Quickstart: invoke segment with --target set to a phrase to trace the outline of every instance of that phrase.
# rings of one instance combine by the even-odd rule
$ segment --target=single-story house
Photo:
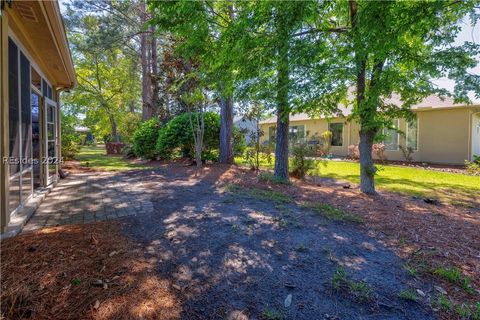
[[[411,107],[416,116],[416,120],[408,122],[403,119],[396,119],[393,124],[398,130],[388,130],[384,132],[385,155],[388,160],[405,161],[401,148],[407,149],[408,146],[414,151],[412,155],[413,161],[443,164],[463,164],[465,160],[472,160],[474,155],[480,155],[480,104],[469,105],[461,104],[455,104],[451,98],[432,95],[415,105]],[[346,120],[351,111],[350,107],[341,107],[342,112],[341,116],[329,118],[321,117],[312,117],[304,113],[295,114],[290,116],[289,132],[291,141],[301,141],[318,139],[322,133],[328,130],[332,132],[332,137],[330,153],[341,157],[349,156],[349,146],[359,144],[359,123]],[[265,134],[262,138],[262,143],[267,143],[275,139],[276,116],[261,122],[261,128]],[[398,95],[392,95],[388,102],[400,106],[401,101]]]
[[[57,1],[11,1],[1,0],[0,20],[0,68],[1,72],[0,91],[0,138],[0,226],[3,238],[18,231],[35,209],[48,191],[56,184],[61,160],[60,111],[60,92],[74,87],[76,83],[74,67],[59,6]]]

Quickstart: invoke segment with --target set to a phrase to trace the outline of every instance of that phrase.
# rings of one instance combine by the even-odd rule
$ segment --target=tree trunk
[[[158,62],[157,43],[157,39],[155,33],[155,27],[151,26],[150,56],[151,72],[149,76],[150,77],[151,93],[151,100],[150,104],[151,108],[152,116],[156,116],[160,115],[162,119],[166,119],[165,118],[164,110],[159,110],[161,109],[160,98],[159,99],[160,85],[158,79]]]
[[[372,156],[372,149],[374,138],[377,133],[373,130],[361,130],[360,133],[359,151],[360,153],[360,187],[361,191],[367,194],[375,194],[374,176],[376,171],[373,161]]]
[[[120,142],[119,136],[118,133],[117,124],[115,120],[113,115],[109,115],[109,119],[111,124],[111,134],[115,142]]]
[[[140,36],[141,65],[142,75],[142,120],[144,121],[149,119],[152,117],[151,106],[151,81],[149,73],[150,73],[148,47],[148,32],[143,32]],[[146,5],[145,0],[140,0],[140,19],[142,26],[147,22]]]
[[[233,147],[233,99],[231,96],[225,98],[223,96],[220,100],[221,115],[220,134],[220,151],[219,162],[226,164],[232,164],[234,160]]]
[[[357,72],[356,77],[357,94],[356,101],[360,116],[360,123],[361,127],[360,134],[359,150],[360,156],[360,188],[363,193],[372,194],[376,194],[374,179],[376,169],[373,162],[372,155],[372,148],[376,132],[373,125],[374,117],[376,110],[376,104],[371,102],[367,104],[365,99],[366,83],[366,65],[369,57],[363,52],[361,52],[362,48],[361,43],[359,43],[359,36],[355,34],[355,59]],[[354,33],[358,23],[358,6],[356,0],[349,0],[350,16],[351,23]]]
[[[280,36],[281,41],[279,45],[278,52],[277,77],[277,95],[276,99],[277,109],[276,147],[275,154],[275,159],[274,176],[282,180],[288,180],[288,144],[289,122],[289,104],[288,106],[289,80],[288,42],[288,30],[284,19],[286,18],[279,16],[277,22],[277,31]]]

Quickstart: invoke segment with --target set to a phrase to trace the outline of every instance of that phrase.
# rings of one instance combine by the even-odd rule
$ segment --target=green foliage
[[[289,185],[292,183],[289,181],[284,179],[280,179],[272,174],[271,172],[261,172],[258,176],[258,180],[262,182],[268,182],[276,184],[284,184]]]
[[[448,267],[440,266],[435,269],[433,273],[438,276],[452,283],[456,284],[460,286],[468,293],[475,293],[471,285],[471,281],[468,277],[463,275],[460,269],[453,267]]]
[[[408,289],[403,291],[398,294],[399,298],[409,301],[416,301],[417,299],[416,291],[414,289],[410,288]]]
[[[72,160],[75,156],[80,150],[80,143],[81,139],[79,134],[75,132],[76,117],[73,115],[68,115],[63,112],[61,114],[61,129],[62,133],[61,138],[61,147],[62,157],[66,160]]]
[[[154,159],[156,156],[156,145],[159,134],[160,127],[160,123],[157,118],[152,118],[140,124],[139,128],[134,132],[133,137],[133,150],[136,155],[148,159]]]
[[[313,159],[309,159],[306,157],[311,156],[311,151],[306,143],[300,143],[292,147],[292,157],[290,173],[295,177],[302,179],[304,179],[308,171],[314,168],[315,164]]]
[[[133,144],[134,135],[139,128],[142,123],[141,120],[141,114],[137,113],[127,112],[121,119],[119,126],[119,133],[121,137],[122,142],[126,144]]]
[[[332,132],[327,130],[320,135],[321,138],[323,143],[322,144],[321,151],[322,155],[328,155],[330,152],[332,141],[333,134]]]
[[[465,160],[465,167],[468,174],[475,176],[480,176],[480,157],[478,156],[474,156],[474,161],[471,161]]]
[[[238,127],[234,127],[233,132],[233,139],[234,137],[233,148],[234,156],[239,156],[243,155],[247,147],[246,145],[246,141],[245,136]]]
[[[292,198],[289,197],[280,192],[276,191],[262,189],[256,188],[243,188],[237,185],[227,185],[227,191],[240,196],[246,196],[255,199],[263,201],[271,201],[277,204],[285,204],[293,202]]]
[[[156,152],[161,158],[168,159],[172,158],[179,150],[183,156],[193,159],[195,154],[195,147],[192,129],[190,121],[190,113],[184,113],[170,120],[159,132],[156,144]],[[212,156],[215,155],[214,150],[218,150],[219,146],[220,119],[219,115],[213,112],[205,112],[205,129],[203,143],[202,159],[214,160]],[[195,129],[197,125],[196,123],[193,119],[193,125]]]
[[[339,221],[346,221],[358,223],[363,222],[362,217],[355,214],[349,213],[343,210],[324,203],[307,202],[302,204],[302,207],[313,210],[313,211],[322,215],[329,219]]]
[[[113,2],[104,6],[111,6],[100,14],[91,10],[93,9],[101,11],[98,6],[91,2],[83,1],[74,1],[66,3],[68,9],[64,17],[68,36],[74,62],[78,85],[72,92],[64,94],[63,101],[65,105],[72,106],[85,115],[84,124],[92,130],[92,134],[97,137],[104,137],[108,135],[114,140],[123,136],[124,142],[129,143],[136,126],[139,122],[140,80],[138,72],[138,55],[130,49],[126,42],[131,41],[131,30],[126,30],[130,26],[119,20],[118,16],[128,17],[129,4],[125,1]],[[114,5],[116,10],[110,10]],[[118,9],[119,14],[113,13]],[[128,40],[123,39],[124,35]]]
[[[334,273],[332,280],[332,285],[335,290],[342,290],[354,297],[357,301],[362,302],[372,299],[373,295],[372,289],[368,287],[368,285],[363,281],[357,281],[349,279],[343,266],[339,266]]]

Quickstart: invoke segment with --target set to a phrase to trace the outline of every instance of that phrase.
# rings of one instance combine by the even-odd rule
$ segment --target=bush
[[[314,168],[314,161],[311,159],[307,159],[310,151],[307,145],[302,143],[295,145],[292,149],[292,160],[291,175],[298,178],[303,179],[305,178],[306,173],[310,170]]]
[[[141,115],[137,113],[133,113],[129,112],[125,114],[125,118],[119,126],[119,133],[121,137],[121,141],[127,144],[132,144],[135,133],[139,128],[142,123],[141,120]]]
[[[75,134],[63,134],[62,137],[61,144],[62,144],[61,148],[62,156],[65,160],[72,160],[75,156],[80,150],[80,138]]]
[[[382,143],[377,143],[372,145],[372,152],[377,158],[383,162],[388,159],[386,157],[384,154],[385,149],[385,145]]]
[[[472,161],[465,160],[465,164],[466,170],[468,174],[476,176],[480,176],[480,156],[474,156],[474,160]]]
[[[136,157],[136,155],[135,153],[132,145],[125,145],[122,150],[122,154],[125,159],[132,159]]]
[[[233,146],[233,150],[234,156],[240,156],[244,154],[246,147],[246,141],[245,136],[241,131],[241,130],[236,127],[234,127],[233,134],[234,142]]]
[[[372,144],[372,156],[376,156],[379,160],[383,161],[387,160],[386,156],[384,154],[385,149],[385,145],[382,143]],[[353,159],[358,160],[360,159],[360,155],[359,146],[358,144],[354,145],[349,145],[348,148],[348,153],[350,158]]]
[[[360,159],[360,155],[359,148],[358,144],[354,145],[349,145],[348,148],[349,157],[355,160],[359,160]]]
[[[322,142],[320,150],[321,156],[325,156],[329,154],[331,149],[333,133],[330,131],[326,131],[321,134],[321,138]]]
[[[411,147],[405,147],[401,145],[399,145],[399,147],[404,157],[406,162],[412,162],[413,160],[412,154],[414,153],[414,149]]]
[[[172,119],[159,131],[156,143],[156,152],[161,158],[168,159],[172,158],[175,154],[176,150],[181,152],[182,156],[193,159],[195,154],[195,148],[193,134],[188,113],[184,113]],[[218,150],[219,146],[220,120],[219,115],[213,112],[205,112],[204,127],[205,128],[203,144],[202,161],[206,156],[210,160],[217,160],[211,157],[215,154],[212,150]],[[192,117],[195,127],[195,117]]]
[[[72,160],[75,156],[80,150],[80,135],[76,132],[74,128],[76,123],[76,118],[72,115],[67,115],[62,112],[61,117],[61,149],[62,157],[66,160]]]
[[[141,157],[148,159],[155,159],[156,155],[156,147],[157,139],[159,134],[160,124],[157,118],[151,118],[140,125],[138,129],[134,132],[133,137],[133,150],[136,156]]]

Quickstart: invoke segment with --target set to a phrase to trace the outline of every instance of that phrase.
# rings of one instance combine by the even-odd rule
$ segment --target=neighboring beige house
[[[76,81],[74,68],[68,45],[64,26],[57,1],[10,1],[0,0],[1,5],[0,18],[0,69],[1,73],[0,100],[0,222],[2,237],[13,234],[18,231],[35,209],[48,191],[56,184],[58,177],[59,160],[61,159],[59,93],[73,87]]]
[[[385,155],[388,160],[397,160],[401,161],[405,159],[399,146],[410,147],[415,150],[412,155],[413,161],[443,164],[463,164],[465,160],[472,160],[474,155],[480,155],[480,105],[464,105],[454,104],[452,98],[442,98],[432,95],[411,108],[416,115],[416,121],[408,123],[403,119],[394,120],[394,125],[402,134],[394,130],[385,131]],[[290,138],[310,141],[319,139],[320,134],[328,130],[333,133],[332,144],[330,153],[336,156],[349,156],[349,145],[359,144],[359,124],[345,119],[350,114],[351,108],[342,108],[343,117],[327,118],[313,118],[303,113],[290,116]],[[261,122],[261,127],[265,134],[262,138],[262,142],[266,143],[275,138],[276,116]],[[401,101],[398,96],[394,96],[387,102],[400,105]]]

